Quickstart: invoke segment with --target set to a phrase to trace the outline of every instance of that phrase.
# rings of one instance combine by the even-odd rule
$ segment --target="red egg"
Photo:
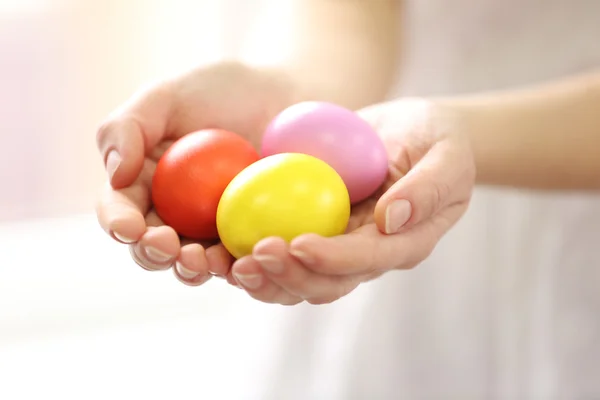
[[[166,225],[170,226],[181,235],[192,239],[201,240],[214,239],[218,237],[216,222],[216,214],[219,201],[226,187],[235,176],[249,165],[261,158],[249,141],[232,132],[216,129],[205,129],[186,135],[169,147],[158,162],[152,183],[152,199],[156,212]]]

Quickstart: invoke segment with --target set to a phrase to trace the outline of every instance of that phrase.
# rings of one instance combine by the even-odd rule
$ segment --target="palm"
[[[220,65],[215,67],[196,70],[180,78],[172,84],[174,94],[172,101],[174,105],[163,140],[146,155],[147,169],[152,175],[159,159],[174,141],[187,134],[201,129],[216,128],[232,131],[246,138],[258,149],[265,127],[274,115],[290,104],[291,92],[282,80],[270,79],[253,70],[242,69],[236,66]]]
[[[403,126],[394,121],[383,120],[385,114],[383,107],[372,107],[360,111],[361,116],[369,122],[375,129],[384,143],[390,159],[387,178],[379,189],[365,201],[353,206],[347,232],[362,233],[366,231],[372,232],[377,231],[374,216],[374,211],[380,196],[386,192],[396,182],[405,175],[412,168],[412,164],[422,158],[426,152],[427,146],[417,145],[411,135],[412,129],[407,129],[403,132],[399,132],[391,127]],[[423,140],[423,136],[418,136],[419,142]],[[423,135],[422,131],[417,134]]]
[[[244,69],[231,65],[219,65],[215,67],[195,70],[181,77],[171,84],[173,95],[171,99],[174,105],[163,140],[154,147],[146,156],[145,171],[149,176],[153,175],[159,159],[175,140],[187,134],[201,129],[216,128],[232,131],[246,138],[258,149],[263,131],[270,120],[275,114],[290,104],[291,92],[288,86],[282,81],[268,78],[256,71]],[[149,223],[153,226],[162,225],[161,221],[150,213],[151,217]],[[146,189],[150,191],[150,179]]]
[[[352,207],[351,214],[348,226],[346,230],[347,233],[356,232],[354,233],[362,232],[368,225],[368,229],[377,229],[374,218],[374,213],[375,207],[380,196],[391,187],[394,182],[393,176],[397,176],[397,171],[390,169],[388,173],[388,177],[382,186],[370,197],[358,204]]]
[[[242,286],[253,298],[267,303],[294,304],[306,301],[312,304],[330,303],[351,292],[361,283],[376,278],[387,271],[414,268],[431,253],[439,240],[462,215],[468,204],[474,181],[474,164],[467,135],[463,133],[460,119],[454,113],[431,102],[407,99],[373,106],[360,111],[360,115],[374,127],[383,141],[388,153],[389,165],[387,179],[371,197],[353,207],[346,234],[327,238],[312,234],[302,235],[289,243],[280,238],[266,238],[256,245],[252,255],[238,260],[232,266],[229,281]]]
[[[174,139],[196,130],[207,128],[219,128],[232,131],[245,137],[258,147],[265,127],[273,116],[291,103],[293,94],[290,85],[282,78],[233,65],[219,65],[212,68],[205,68],[193,71],[173,83],[175,95],[173,101],[175,106],[168,125],[167,139]]]
[[[454,142],[458,140],[452,133],[454,127],[452,117],[439,111],[431,112],[430,104],[419,100],[407,99],[370,107],[360,111],[361,116],[373,126],[383,140],[389,156],[389,167],[387,179],[377,192],[363,202],[353,207],[347,232],[370,235],[378,233],[378,229],[375,222],[375,208],[380,197],[389,190],[392,185],[411,171],[420,161],[426,157],[436,143],[446,140],[448,134],[452,136]],[[441,230],[446,230],[447,226],[466,210],[469,202],[472,183],[471,174],[472,168],[469,162],[469,154],[463,149],[465,169],[465,183],[457,188],[456,193],[451,199],[452,206],[441,208],[439,213],[433,216],[428,222]],[[394,107],[394,112],[389,112],[387,107]],[[458,144],[459,148],[463,148],[459,139]]]

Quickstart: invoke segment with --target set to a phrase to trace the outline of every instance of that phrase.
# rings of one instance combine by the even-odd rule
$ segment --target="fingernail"
[[[292,250],[294,249],[290,250],[290,254],[305,264],[308,265],[314,264],[314,258],[306,253],[300,250]]]
[[[118,233],[113,231],[113,235],[114,235],[116,239],[126,244],[130,244],[135,242],[135,240],[122,235]]]
[[[226,279],[226,277],[215,273],[210,271],[209,270],[209,274],[213,277],[221,279]]]
[[[255,289],[259,287],[261,285],[262,281],[262,276],[259,274],[244,274],[234,273],[234,275],[236,279],[240,284],[249,289]]]
[[[171,268],[171,265],[164,265],[164,263],[160,265],[148,259],[148,255],[140,256],[139,252],[143,250],[137,245],[130,245],[129,248],[130,253],[133,260],[136,264],[145,270],[150,271],[160,271],[165,270]]]
[[[111,150],[108,155],[107,157],[106,164],[106,168],[110,181],[113,177],[116,171],[119,167],[122,160],[120,154],[115,150]]]
[[[191,280],[199,276],[201,274],[200,273],[190,270],[184,267],[181,263],[177,262],[176,261],[175,268],[179,276],[185,279],[187,279]]]
[[[145,250],[147,256],[153,261],[161,263],[168,261],[173,258],[173,256],[166,253],[153,247],[146,247]]]
[[[396,233],[407,223],[411,216],[412,211],[412,207],[409,201],[404,199],[402,200],[395,200],[389,204],[386,210],[386,225],[385,229],[387,234],[391,234]]]
[[[283,272],[284,268],[283,264],[280,260],[275,257],[271,256],[259,256],[254,257],[257,262],[267,271],[276,274]]]

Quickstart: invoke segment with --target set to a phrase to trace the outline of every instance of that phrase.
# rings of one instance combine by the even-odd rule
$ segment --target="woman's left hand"
[[[428,100],[416,99],[404,99],[373,106],[359,111],[360,115],[373,125],[383,139],[389,154],[389,177],[377,194],[353,207],[347,234],[330,238],[309,234],[298,237],[288,244],[281,238],[266,238],[256,245],[252,255],[236,260],[227,277],[228,281],[243,288],[254,298],[263,302],[291,305],[306,301],[312,304],[323,304],[335,301],[351,292],[360,284],[380,276],[388,271],[412,269],[428,257],[444,234],[459,220],[468,207],[475,181],[475,164],[468,137],[462,128],[460,115]]]

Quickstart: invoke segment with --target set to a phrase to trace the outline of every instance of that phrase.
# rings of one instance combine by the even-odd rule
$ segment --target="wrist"
[[[438,101],[459,121],[459,128],[470,143],[477,172],[476,184],[488,184],[493,183],[497,180],[495,164],[499,155],[495,150],[494,135],[490,133],[490,127],[494,126],[493,115],[488,115],[486,108],[479,102],[468,98],[451,98]]]

